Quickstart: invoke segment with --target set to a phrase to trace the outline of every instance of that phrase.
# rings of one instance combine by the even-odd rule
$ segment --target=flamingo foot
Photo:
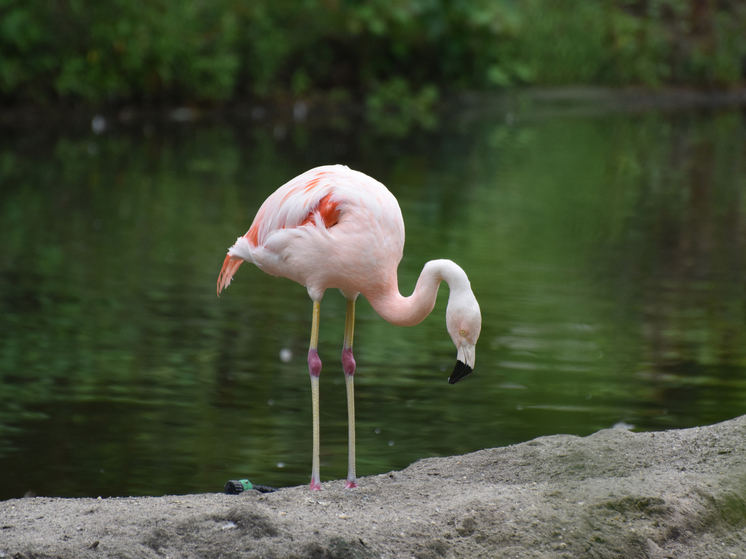
[[[310,484],[309,489],[312,491],[319,491],[321,490],[321,486],[319,482],[315,480],[312,480]]]
[[[347,480],[345,484],[345,488],[348,489],[353,489],[358,487],[358,484],[353,480]]]

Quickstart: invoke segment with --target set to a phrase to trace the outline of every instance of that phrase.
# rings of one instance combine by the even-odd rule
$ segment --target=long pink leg
[[[354,394],[354,384],[353,380],[356,365],[353,354],[352,349],[354,329],[355,307],[355,299],[347,299],[347,307],[344,342],[342,354],[342,361],[347,392],[348,414],[348,438],[349,442],[348,459],[348,474],[345,486],[347,488],[353,488],[357,487],[355,466],[355,417]]]
[[[319,457],[320,451],[319,418],[319,378],[322,364],[317,352],[319,328],[320,302],[314,300],[313,307],[313,312],[311,338],[308,359],[309,372],[311,380],[312,396],[313,440],[312,471],[312,476],[310,486],[310,490],[317,491],[321,489],[320,482],[320,464]]]

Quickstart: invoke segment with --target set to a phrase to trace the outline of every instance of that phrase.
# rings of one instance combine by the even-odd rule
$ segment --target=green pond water
[[[244,265],[219,299],[214,290],[226,249],[248,228],[262,200],[287,180],[315,165],[341,162],[383,181],[399,200],[407,228],[405,254],[399,270],[400,289],[408,296],[426,260],[449,257],[466,269],[484,315],[474,374],[459,384],[446,383],[457,355],[445,328],[446,284],[431,315],[417,327],[399,328],[384,322],[362,297],[358,300],[355,338],[358,475],[366,476],[402,468],[420,458],[458,454],[554,434],[586,435],[620,423],[639,431],[706,425],[746,413],[746,130],[741,110],[616,113],[523,109],[515,114],[473,112],[443,117],[437,129],[397,135],[345,119],[295,123],[248,119],[196,125],[156,122],[113,123],[98,136],[87,125],[64,130],[10,129],[0,134],[0,500],[29,492],[52,496],[147,495],[220,491],[228,479],[242,478],[277,487],[309,483],[311,460],[311,399],[306,360],[312,307],[304,287]],[[342,295],[330,289],[321,304],[321,481],[345,478],[347,449],[345,388],[340,360],[346,306]]]

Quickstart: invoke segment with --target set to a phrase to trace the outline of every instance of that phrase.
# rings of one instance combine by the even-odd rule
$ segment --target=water
[[[311,458],[310,389],[305,359],[310,332],[311,304],[303,287],[244,265],[230,288],[217,299],[214,286],[227,247],[247,229],[259,204],[278,186],[309,167],[342,162],[383,181],[399,199],[407,227],[405,255],[400,268],[400,287],[408,295],[425,261],[450,257],[467,270],[484,316],[474,375],[452,387],[446,382],[456,354],[445,328],[446,285],[431,316],[414,328],[398,328],[383,322],[361,297],[355,339],[358,472],[362,476],[397,470],[422,457],[457,454],[558,433],[585,435],[622,422],[640,431],[710,424],[746,413],[746,199],[744,120],[740,111],[597,113],[524,111],[516,114],[457,115],[443,119],[437,132],[416,131],[396,138],[344,119],[320,123],[111,124],[99,135],[86,129],[5,131],[0,144],[0,498],[20,497],[28,491],[51,496],[143,495],[219,491],[227,479],[247,477],[259,484],[285,486],[309,483]],[[339,358],[344,326],[344,298],[330,290],[322,302],[320,345],[322,481],[345,478],[347,447],[345,390]]]

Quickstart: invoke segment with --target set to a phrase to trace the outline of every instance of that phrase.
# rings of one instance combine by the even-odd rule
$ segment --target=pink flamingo
[[[411,297],[404,297],[398,291],[397,268],[403,254],[405,232],[402,214],[396,199],[381,183],[366,175],[340,165],[314,168],[289,181],[270,196],[260,208],[249,230],[229,249],[217,281],[217,293],[228,286],[241,263],[252,262],[268,274],[289,278],[305,286],[313,302],[311,337],[308,361],[312,390],[313,424],[313,446],[311,490],[320,490],[319,453],[319,377],[322,364],[317,352],[320,302],[327,288],[339,288],[347,300],[346,320],[342,356],[347,391],[349,442],[347,488],[357,487],[355,468],[354,381],[355,361],[352,353],[355,300],[361,292],[379,315],[394,325],[411,326],[420,323],[434,308],[440,282],[445,279],[450,290],[446,316],[447,329],[457,349],[457,365],[448,380],[452,384],[472,373],[475,360],[475,347],[481,328],[480,309],[465,272],[451,260],[435,260],[426,263]]]

